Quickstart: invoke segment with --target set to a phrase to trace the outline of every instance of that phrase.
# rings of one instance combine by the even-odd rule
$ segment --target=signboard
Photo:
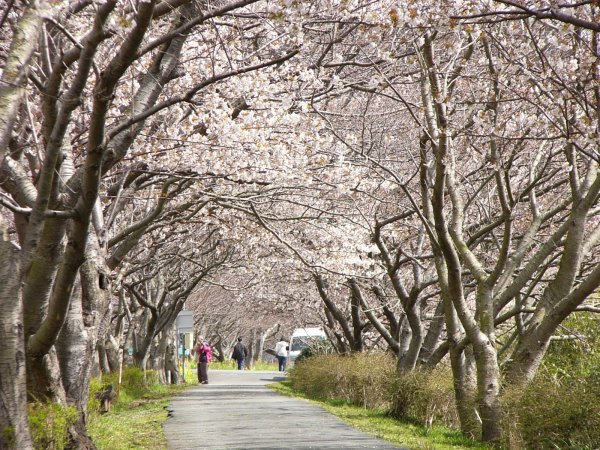
[[[194,329],[193,311],[186,310],[182,310],[177,316],[176,321],[176,326],[179,333],[193,333]]]

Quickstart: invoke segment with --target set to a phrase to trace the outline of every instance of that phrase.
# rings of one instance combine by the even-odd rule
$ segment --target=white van
[[[293,331],[289,344],[288,359],[288,364],[290,367],[294,365],[296,359],[304,348],[309,347],[316,341],[322,341],[327,339],[327,336],[321,328],[312,328],[306,327],[304,328],[298,328]]]

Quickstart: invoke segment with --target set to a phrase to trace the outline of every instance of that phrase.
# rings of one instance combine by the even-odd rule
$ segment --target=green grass
[[[214,361],[209,364],[209,369],[218,370],[237,370],[237,363],[232,360],[227,360],[222,362]],[[253,366],[251,370],[258,371],[278,371],[278,363],[270,363],[262,361],[257,361]]]
[[[401,446],[417,450],[453,450],[470,449],[485,450],[489,448],[484,445],[467,439],[457,431],[435,426],[429,429],[417,425],[401,422],[388,416],[384,410],[371,410],[349,405],[341,401],[337,400],[311,398],[291,388],[289,382],[273,383],[269,387],[282,394],[305,399],[321,406],[327,411],[360,430]]]
[[[168,418],[165,408],[168,404],[172,393],[169,393],[168,398],[160,399],[148,399],[142,402],[133,402],[127,405],[115,409],[109,413],[101,416],[97,416],[90,420],[88,428],[90,434],[98,449],[114,450],[119,449],[166,449],[166,443],[162,429],[162,423]]]
[[[167,448],[162,425],[167,419],[166,409],[172,397],[191,386],[198,384],[196,363],[192,362],[186,362],[185,378],[186,384],[165,386],[155,383],[145,386],[139,384],[139,373],[130,386],[123,385],[120,390],[118,399],[114,401],[111,412],[104,414],[94,412],[90,413],[88,424],[88,431],[99,450],[124,450],[141,449],[155,450]],[[214,362],[209,365],[209,378],[210,370],[237,369],[237,365],[231,361],[223,363]],[[94,380],[94,384],[97,388],[104,384],[115,384],[116,374],[112,374],[101,380]],[[252,370],[277,370],[277,364],[257,363]],[[98,400],[92,399],[89,405],[98,407]]]
[[[192,385],[198,384],[195,368],[186,365],[186,384],[174,385],[161,385],[157,383],[151,385],[142,391],[138,388],[128,390],[127,386],[123,386],[110,412],[103,414],[91,412],[88,423],[88,432],[99,450],[130,450],[134,449],[155,450],[167,448],[162,425],[167,419],[167,407],[172,397],[182,392]]]

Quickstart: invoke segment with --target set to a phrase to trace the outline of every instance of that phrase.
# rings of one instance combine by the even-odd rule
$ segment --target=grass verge
[[[349,405],[342,401],[317,398],[312,398],[298,391],[292,389],[288,381],[267,385],[272,389],[284,395],[305,399],[319,405],[329,412],[347,423],[364,432],[374,435],[387,441],[405,448],[423,450],[456,450],[467,449],[488,450],[485,445],[467,439],[458,432],[442,427],[427,428],[413,424],[401,422],[388,416],[385,410],[372,410]]]
[[[123,386],[118,399],[113,404],[112,410],[104,414],[93,412],[89,415],[88,432],[99,450],[130,450],[134,449],[155,450],[167,448],[162,425],[167,419],[167,407],[172,397],[182,392],[192,385],[197,384],[197,379],[193,369],[186,367],[186,384],[176,385],[161,385],[157,383],[150,384],[143,389],[128,390],[127,386]]]
[[[209,364],[209,369],[218,370],[237,370],[237,363],[232,360],[226,360],[222,362],[218,361],[214,361]],[[250,370],[257,371],[278,371],[278,364],[261,361],[255,362]]]
[[[88,428],[90,434],[99,450],[132,449],[166,449],[166,443],[162,429],[162,423],[167,419],[167,413],[165,409],[169,402],[170,397],[176,392],[169,392],[167,398],[150,398],[124,405],[104,415],[95,417],[91,420]]]

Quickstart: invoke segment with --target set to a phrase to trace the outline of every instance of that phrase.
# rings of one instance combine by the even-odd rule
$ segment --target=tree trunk
[[[175,336],[175,331],[173,326],[171,326],[161,332],[159,336],[158,344],[155,350],[153,360],[153,369],[157,371],[160,384],[166,384],[170,381],[171,384],[179,384],[181,376],[178,365],[179,361],[178,354],[178,344],[179,336]],[[185,350],[189,351],[191,356],[193,348],[186,347]],[[186,362],[192,359],[182,355]]]
[[[29,3],[16,28],[15,36],[12,40],[10,50],[6,58],[0,84],[0,161],[4,158],[13,130],[13,125],[26,92],[27,77],[30,66],[30,60],[35,51],[39,34],[43,26],[43,16],[51,17],[51,6],[48,2],[37,0]]]
[[[440,301],[437,306],[433,318],[430,323],[427,333],[423,342],[419,356],[419,363],[422,364],[427,365],[431,356],[436,348],[442,332],[444,323],[444,306],[442,301]]]
[[[19,254],[17,249],[5,239],[2,217],[0,217],[0,280],[4,280],[0,285],[0,315],[2,319],[0,331],[0,389],[3,394],[0,397],[0,448],[8,448],[6,438],[9,437],[15,448],[28,450],[33,448],[27,418],[25,356],[22,296],[20,286]]]
[[[66,319],[56,344],[60,361],[62,383],[65,389],[68,403],[76,406],[80,413],[81,420],[71,431],[70,441],[73,448],[95,448],[86,431],[87,415],[87,407],[89,395],[89,388],[94,362],[94,354],[98,344],[98,337],[104,335],[110,308],[108,299],[106,279],[102,268],[102,259],[99,254],[99,247],[94,235],[90,235],[86,247],[86,258],[79,271],[80,275],[80,289],[74,289]]]
[[[120,345],[116,338],[110,334],[107,338],[105,346],[106,351],[106,355],[108,360],[109,371],[113,372],[119,369],[121,352],[123,345]],[[128,355],[128,349],[126,349]]]
[[[108,354],[108,351],[106,347],[105,340],[101,339],[98,343],[97,347],[98,359],[99,369],[102,374],[107,374],[111,372]]]
[[[328,295],[323,277],[319,274],[314,273],[313,278],[316,284],[320,296],[323,301],[327,318],[331,329],[335,331],[335,323],[337,322],[341,328],[343,333],[343,337],[337,333],[334,332],[339,345],[340,352],[345,353],[354,349],[354,337],[353,332],[344,313],[338,308]],[[347,341],[345,343],[343,338]]]
[[[81,293],[79,289],[74,292],[67,317],[56,344],[57,355],[59,360],[62,383],[65,389],[68,404],[74,405],[79,410],[79,420],[69,430],[69,448],[86,449],[96,448],[86,432],[87,414],[87,408],[91,370],[93,363],[93,357],[94,343],[89,340],[88,333],[83,324],[81,300]]]
[[[350,298],[352,326],[352,339],[351,343],[352,351],[359,352],[363,352],[363,337],[362,333],[363,329],[363,324],[360,318],[361,307],[360,300],[362,293],[358,284],[355,279],[349,279],[349,284],[352,292]]]
[[[133,364],[145,371],[146,370],[147,362],[149,358],[154,336],[155,325],[156,321],[148,317],[151,314],[147,311],[145,316],[132,334],[133,344]],[[145,330],[146,335],[141,335],[140,330]]]
[[[254,350],[255,348],[253,360],[256,364],[261,358],[261,341],[262,335],[263,333],[261,329],[258,329],[255,334],[254,345]]]
[[[565,252],[562,257],[558,272],[554,280],[547,286],[525,331],[520,337],[507,369],[507,379],[511,384],[524,385],[532,380],[550,343],[551,336],[566,317],[591,294],[595,291],[600,283],[600,266],[596,266],[576,287],[574,281],[577,273],[580,269],[579,261],[582,257],[582,235],[585,224],[585,212],[590,209],[580,206],[586,202],[582,202],[577,206],[585,211],[573,214],[570,222],[571,226],[565,244]],[[595,189],[590,189],[592,198],[596,198],[600,183],[600,178],[596,178],[594,183]]]
[[[153,355],[152,368],[157,372],[158,378],[159,383],[164,384],[168,384],[168,379],[167,374],[166,363],[169,340],[168,332],[163,332],[159,334],[158,340],[158,344]]]
[[[258,344],[257,360],[261,360],[261,362],[264,358],[264,349],[265,341],[266,341],[269,330],[260,333]]]
[[[223,342],[220,338],[214,345],[214,349],[215,347],[217,351],[217,360],[220,362],[224,362],[225,360],[224,352],[223,347]]]
[[[461,429],[464,434],[472,438],[478,438],[480,435],[480,422],[476,410],[476,381],[469,366],[469,361],[464,352],[458,345],[461,339],[461,327],[453,305],[451,300],[447,298],[443,295],[442,301],[444,305],[447,333],[449,345],[449,354],[453,378],[455,398]]]
[[[181,375],[179,369],[178,353],[177,342],[177,337],[173,337],[173,333],[168,333],[166,341],[166,352],[164,356],[164,371],[166,375],[170,380],[171,384],[179,384],[181,381]],[[190,355],[192,350],[190,349]],[[183,358],[186,358],[184,354]],[[191,361],[191,358],[188,360]]]
[[[477,314],[479,322],[479,329],[470,336],[477,368],[478,402],[479,411],[482,423],[482,441],[487,442],[499,442],[502,437],[500,391],[500,372],[495,344],[495,326],[493,316],[493,301],[492,290],[488,282],[479,282],[477,289]]]
[[[412,333],[405,314],[403,314],[399,322],[399,338],[398,361],[398,370],[404,371],[403,367],[405,366],[400,363],[405,360],[405,355],[407,354],[410,344]]]
[[[408,340],[409,344],[399,364],[402,369],[406,371],[414,369],[416,366],[418,358],[420,352],[424,341],[423,328],[420,317],[420,312],[416,302],[410,306],[406,312],[406,320],[408,323],[410,331],[410,337]]]
[[[51,401],[57,403],[66,404],[66,395],[64,387],[62,384],[60,364],[57,356],[55,347],[52,347],[44,356],[28,359],[28,367],[27,378],[28,382],[27,389],[28,397],[34,399]]]
[[[167,374],[171,384],[178,384],[181,382],[181,378],[178,366],[176,355],[176,347],[172,344],[167,345],[167,353],[165,356],[165,373]]]
[[[254,364],[254,359],[256,351],[255,350],[257,338],[257,332],[256,328],[253,328],[251,334],[251,338],[248,347],[249,353],[247,358],[246,363],[247,368],[252,369]]]
[[[485,442],[499,442],[502,435],[501,418],[501,406],[499,397],[500,393],[500,373],[498,365],[496,351],[493,343],[488,340],[481,345],[474,346],[475,359],[477,368],[478,402],[479,411],[482,423],[482,440]]]
[[[469,367],[469,361],[465,356],[464,352],[455,345],[451,344],[449,353],[453,377],[454,393],[461,430],[465,435],[476,440],[480,435],[480,421],[477,415],[476,408],[476,381],[473,375],[473,371]]]

